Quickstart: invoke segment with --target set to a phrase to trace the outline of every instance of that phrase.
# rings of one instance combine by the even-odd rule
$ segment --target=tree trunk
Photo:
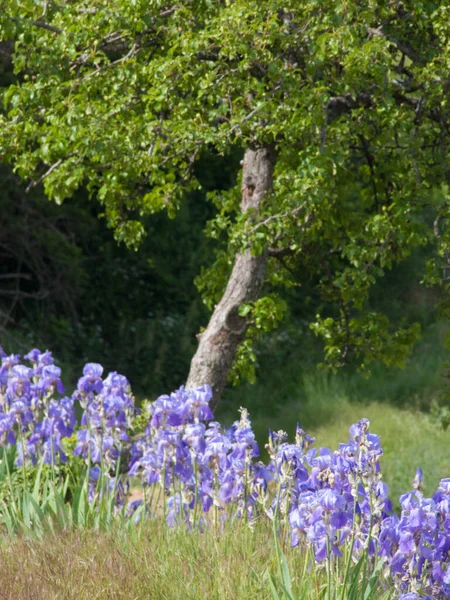
[[[191,362],[190,371],[186,385],[188,389],[206,384],[210,384],[214,395],[211,404],[212,410],[216,408],[226,385],[229,373],[239,344],[243,341],[248,325],[247,319],[238,315],[239,307],[243,304],[257,300],[260,295],[268,259],[268,253],[264,252],[258,256],[253,256],[248,248],[245,252],[237,254],[223,297],[216,306],[206,329],[199,337],[199,346]],[[248,148],[245,153],[243,163],[241,211],[259,211],[262,200],[272,187],[273,170],[276,158],[274,149],[269,145],[254,149]]]

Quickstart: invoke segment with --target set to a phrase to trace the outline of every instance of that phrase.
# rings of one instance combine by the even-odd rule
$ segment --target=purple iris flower
[[[83,377],[79,379],[77,387],[79,391],[85,394],[92,392],[94,392],[98,394],[102,392],[103,386],[101,378],[103,372],[103,368],[100,364],[94,363],[87,363],[83,370]]]
[[[183,440],[192,448],[196,455],[202,455],[205,451],[206,447],[205,432],[206,428],[203,423],[196,423],[187,425],[184,431]]]
[[[31,368],[21,365],[17,365],[12,367],[11,373],[7,388],[7,393],[16,396],[21,397],[29,394],[31,387],[31,379],[33,372]]]
[[[2,366],[0,368],[0,390],[6,388],[8,381],[9,377],[8,374],[8,370],[6,367]]]
[[[169,498],[167,502],[168,511],[166,519],[169,527],[173,527],[182,520],[187,521],[187,508],[179,494],[174,495]]]
[[[126,377],[115,372],[110,372],[103,382],[103,387],[105,395],[112,395],[119,396],[123,397],[127,395],[130,387],[130,383]]]
[[[238,427],[235,432],[235,438],[236,444],[240,447],[250,447],[252,451],[252,457],[259,457],[259,450],[258,446],[256,442],[255,435],[250,425],[245,427]]]
[[[227,454],[232,447],[232,445],[228,437],[224,435],[208,436],[209,430],[205,433],[206,443],[206,448],[204,454],[204,460],[211,465],[216,463],[222,469],[226,469],[228,462]]]
[[[333,511],[331,517],[330,524],[333,528],[338,529],[342,529],[348,525],[350,520],[346,512],[342,510]]]
[[[59,401],[51,400],[49,404],[48,414],[50,418],[55,420],[58,430],[62,437],[69,437],[72,435],[76,425],[76,419],[73,399],[65,397]]]
[[[415,477],[413,483],[413,488],[418,490],[420,491],[422,487],[423,475],[422,469],[418,468],[416,472]]]
[[[189,419],[196,421],[200,420],[205,421],[212,420],[214,416],[209,406],[209,403],[212,398],[212,391],[209,385],[205,385],[186,392],[187,396],[184,405],[183,414]]]
[[[296,444],[290,444],[285,442],[278,445],[278,450],[274,458],[274,461],[276,465],[276,472],[278,476],[287,471],[294,477],[297,483],[305,482],[308,478],[308,471],[304,465],[306,461],[306,456],[302,448]]]
[[[188,449],[186,444],[182,440],[180,432],[165,429],[158,432],[157,443],[157,452],[161,457],[163,461],[168,459],[174,463],[181,461],[188,456]]]
[[[34,350],[30,352],[29,361],[30,359],[34,366],[33,370],[35,375],[40,376],[42,373],[44,367],[52,365],[54,362],[54,360],[51,352],[47,350],[43,353],[39,353],[38,355],[34,352],[35,348]]]
[[[446,479],[441,479],[439,483],[438,489],[437,489],[433,498],[434,499],[438,501],[442,500],[445,496],[450,496],[450,478],[444,478]]]
[[[41,355],[41,351],[39,349],[35,348],[31,350],[23,357],[27,360],[37,365],[39,357]]]
[[[153,415],[150,423],[152,427],[160,427],[164,425],[177,426],[183,424],[182,411],[183,405],[176,398],[168,396],[161,396],[152,404],[152,411]]]
[[[7,444],[15,445],[15,437],[13,429],[15,424],[15,422],[11,415],[2,413],[0,413],[0,446],[4,446]]]
[[[399,550],[404,554],[408,554],[414,552],[416,547],[412,533],[408,532],[403,532],[400,534],[399,545]]]
[[[49,390],[53,385],[56,389],[59,394],[63,394],[65,390],[64,386],[61,380],[61,369],[54,365],[48,365],[43,367],[41,377],[42,387],[44,391]]]
[[[126,405],[123,397],[116,395],[112,396],[106,396],[104,399],[104,403],[103,407],[105,415],[107,427],[126,427],[127,422],[125,412]]]
[[[318,501],[322,508],[327,511],[331,511],[342,507],[344,503],[343,497],[330,489],[324,489],[319,492],[318,497]]]
[[[43,457],[44,463],[49,464],[53,464],[57,462],[58,458],[63,463],[67,463],[67,458],[65,454],[61,445],[61,436],[57,430],[55,434],[48,438],[44,443],[43,447],[44,453]]]
[[[20,356],[19,354],[13,355],[15,354],[10,354],[12,355],[2,357],[2,366],[6,368],[6,369],[10,369],[16,365],[18,365],[20,361]]]
[[[349,430],[351,437],[357,441],[363,438],[363,436],[368,432],[370,425],[370,421],[365,418],[359,421],[351,426]]]
[[[315,438],[309,435],[300,427],[299,423],[296,424],[295,444],[303,450],[307,451],[311,445],[313,445],[315,441]]]
[[[129,471],[129,476],[135,476],[142,474],[143,481],[148,485],[156,484],[160,479],[160,474],[162,465],[158,458],[150,448],[140,459],[133,462]]]
[[[329,540],[327,529],[322,521],[318,521],[307,529],[307,537],[314,546],[315,560],[320,563],[328,557],[328,545],[329,543],[333,553],[337,556],[341,556],[341,553],[338,547],[334,542],[334,540]]]
[[[231,469],[224,472],[221,478],[219,496],[221,501],[228,504],[238,499],[244,492],[244,464],[242,460],[242,469],[238,470]]]
[[[43,353],[39,354],[38,359],[38,364],[43,367],[46,366],[52,365],[54,362],[54,360],[51,352],[47,350]]]
[[[400,503],[403,510],[409,511],[413,508],[419,506],[419,500],[417,496],[416,497],[416,492],[408,492],[410,493],[403,494],[400,498]]]
[[[21,397],[17,399],[11,406],[9,413],[15,420],[18,425],[25,426],[33,421],[33,415],[25,398]]]
[[[254,480],[254,485],[259,487],[266,491],[269,483],[274,479],[274,475],[264,463],[259,462],[254,465],[254,472],[253,476]]]
[[[89,451],[90,453],[90,459],[92,463],[99,463],[101,459],[101,452],[99,447],[98,440],[86,429],[77,431],[76,435],[77,439],[77,444],[74,450],[73,454],[76,456],[81,456],[86,459],[89,457]]]

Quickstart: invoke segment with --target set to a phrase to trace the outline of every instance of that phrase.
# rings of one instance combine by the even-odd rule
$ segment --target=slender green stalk
[[[156,502],[156,504],[158,504],[161,490],[160,486],[158,486],[154,483],[153,485],[152,483],[152,490],[151,492],[149,505],[150,511],[150,515],[153,508],[153,503],[156,490],[157,486],[158,487],[158,495]],[[147,486],[144,486],[144,503],[146,503],[146,492]]]
[[[248,518],[247,501],[247,497],[248,475],[247,454],[246,456],[244,462],[244,513],[245,511],[244,522],[246,526],[248,523]],[[247,450],[246,450],[246,454],[249,451]]]
[[[331,548],[330,539],[327,531],[327,600],[331,600],[331,558],[332,560],[331,553]]]
[[[342,597],[341,595],[342,600],[345,600],[345,596],[348,577],[350,566],[352,559],[353,552],[355,540],[355,532],[354,527],[356,512],[357,499],[355,494],[354,500],[353,515],[353,520],[352,518],[353,526],[351,544],[349,553],[347,557],[342,592]]]
[[[163,504],[164,502],[164,490],[160,484],[158,487],[158,493],[155,504],[155,509],[158,509],[161,499],[161,494],[163,497]],[[152,506],[152,500],[151,498],[151,502],[150,506]],[[163,509],[164,511],[164,506]]]
[[[214,509],[214,530],[215,534],[217,534],[218,522],[218,512],[217,499],[215,498],[213,503]],[[217,475],[215,471],[214,473],[214,495],[216,495],[217,490],[218,486],[217,485]]]
[[[22,463],[21,467],[23,479],[23,488],[25,494],[27,491],[26,479],[25,458],[25,446],[23,432],[21,426],[19,422],[18,433],[19,431],[19,436],[22,452]]]
[[[101,498],[103,494],[104,480],[104,468],[103,445],[103,428],[102,426],[100,441],[100,474],[97,483],[96,488],[96,492],[99,496],[99,498]]]
[[[6,447],[3,447],[3,459],[4,457],[7,472],[7,476],[11,495],[11,500],[16,511],[17,511],[17,507],[15,495],[13,490],[11,472],[9,466],[9,462]]]
[[[120,445],[118,458],[117,458],[114,484],[112,492],[112,497],[109,503],[108,504],[108,519],[112,518],[111,517],[112,511],[114,506],[116,502],[116,493],[120,471],[121,455],[121,445]]]
[[[306,578],[306,574],[308,563],[307,557],[309,553],[309,549],[305,547],[304,552],[304,562],[301,579],[302,583]]]
[[[50,437],[51,441],[51,470],[52,482],[55,483],[55,474],[54,455],[54,451],[53,436],[53,432]]]
[[[164,523],[166,523],[166,500],[165,495],[166,475],[166,458],[164,455],[163,474],[162,488],[163,496],[163,515]]]
[[[171,465],[172,486],[173,502],[174,517],[175,523],[177,520],[177,503],[175,481],[174,468],[174,464]],[[181,507],[181,497],[180,499],[180,509]]]
[[[196,459],[195,460],[195,456],[193,460],[194,464],[194,470],[195,488],[194,495],[195,493],[194,500],[193,522],[193,528],[195,531],[197,515],[198,501],[198,467]]]
[[[372,510],[371,512],[368,537],[367,542],[367,548],[365,549],[364,556],[364,561],[363,582],[362,586],[363,585],[362,589],[365,590],[367,582],[367,575],[369,559],[369,554],[370,544],[372,532],[373,523],[372,516]]]
[[[281,576],[281,559],[279,546],[278,539],[277,525],[277,521],[279,506],[279,502],[281,491],[281,487],[279,484],[277,492],[277,497],[274,516],[273,521],[273,531],[275,547],[276,556],[279,573]]]

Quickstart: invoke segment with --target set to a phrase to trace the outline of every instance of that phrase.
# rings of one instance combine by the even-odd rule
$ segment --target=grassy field
[[[276,587],[281,590],[279,574],[271,529],[261,524],[251,530],[239,523],[226,527],[220,534],[193,532],[163,527],[160,521],[153,521],[134,529],[112,531],[105,533],[90,531],[50,534],[40,540],[18,540],[0,545],[0,599],[11,600],[176,600],[182,598],[188,600],[252,600],[275,599],[269,581],[271,574]],[[338,591],[342,585],[343,571],[332,573],[332,590],[330,597],[326,592],[327,573],[324,565],[319,569],[310,554],[285,545],[283,549],[291,579],[293,600],[318,600],[330,598],[348,600],[349,596],[342,596]],[[391,598],[391,591],[383,589],[383,584],[371,599],[384,600]],[[364,599],[364,593],[358,589],[351,600]],[[289,599],[281,593],[279,599]]]

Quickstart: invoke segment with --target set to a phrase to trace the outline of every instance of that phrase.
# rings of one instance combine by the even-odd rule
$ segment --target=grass
[[[348,427],[364,416],[371,420],[371,432],[380,434],[384,455],[381,463],[385,481],[389,484],[390,495],[397,510],[399,496],[409,490],[417,468],[421,467],[424,473],[424,493],[432,494],[441,478],[450,476],[450,429],[446,432],[431,422],[427,412],[433,399],[440,396],[445,385],[442,375],[444,363],[449,360],[445,339],[448,328],[441,323],[427,329],[422,341],[404,370],[375,366],[370,377],[342,372],[335,375],[322,372],[306,373],[291,363],[264,370],[255,386],[245,385],[230,391],[217,416],[221,422],[230,423],[237,418],[237,407],[244,406],[249,409],[253,427],[263,453],[269,427],[273,430],[284,429],[293,438],[296,422],[317,439],[316,447],[324,446],[333,449],[348,439]]]
[[[158,599],[239,598],[251,600],[268,597],[263,571],[274,566],[274,554],[270,546],[262,540],[263,531],[252,533],[241,528],[234,530],[229,529],[220,537],[167,529],[158,522],[151,522],[123,537],[120,532],[103,533],[91,532],[60,534],[31,543],[24,540],[17,541],[0,549],[0,580],[2,584],[1,597],[21,600],[94,599],[134,600],[153,598]],[[291,553],[291,565],[300,559]]]
[[[238,523],[225,527],[221,534],[205,534],[178,529],[169,530],[156,520],[125,532],[119,529],[105,533],[89,530],[77,532],[49,534],[41,540],[18,539],[0,546],[0,598],[7,600],[144,600],[152,599],[160,600],[197,600],[204,598],[210,600],[259,600],[275,598],[270,589],[269,573],[273,575],[273,580],[280,589],[275,551],[270,526],[256,525],[253,531]],[[285,547],[284,551],[292,585],[292,597],[298,600],[315,600],[326,598],[325,582],[327,577],[325,569],[318,570],[310,557],[297,549]],[[387,598],[389,593],[382,592],[377,598]]]

